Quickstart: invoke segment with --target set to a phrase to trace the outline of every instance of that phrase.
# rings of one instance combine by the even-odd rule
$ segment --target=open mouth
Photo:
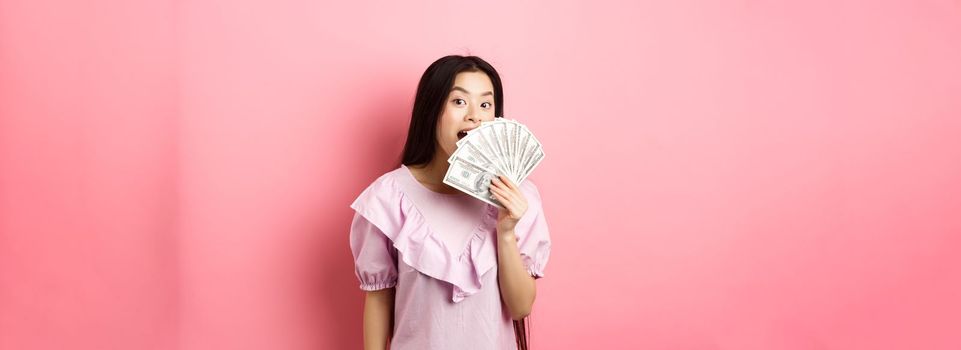
[[[467,134],[469,130],[462,130],[457,133],[457,135],[458,141],[468,135]]]

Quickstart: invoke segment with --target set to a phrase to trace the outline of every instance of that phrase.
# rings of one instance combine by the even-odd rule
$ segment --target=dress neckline
[[[423,223],[428,230],[428,236],[438,240],[446,251],[453,256],[461,257],[470,253],[472,242],[476,240],[484,241],[490,229],[493,229],[497,218],[497,212],[496,207],[481,201],[483,209],[482,212],[483,217],[469,232],[466,244],[458,250],[453,250],[442,240],[434,236],[435,231],[427,222]],[[409,181],[414,183],[405,188],[415,187],[420,191],[448,200],[461,199],[478,200],[465,193],[449,194],[437,192],[429,189],[419,182],[406,165],[402,164],[403,171]],[[415,202],[411,201],[411,205],[421,218],[426,218],[420,208]]]

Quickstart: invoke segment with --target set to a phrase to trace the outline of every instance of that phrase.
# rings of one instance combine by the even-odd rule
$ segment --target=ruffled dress
[[[515,337],[511,318],[501,300],[497,276],[497,250],[496,227],[498,208],[464,194],[443,194],[429,190],[417,181],[407,167],[402,166],[381,176],[365,189],[351,205],[355,212],[350,231],[350,245],[361,290],[369,291],[395,287],[394,322],[391,349],[516,349]],[[528,210],[514,229],[524,267],[535,278],[542,278],[549,257],[551,242],[538,190],[529,179],[519,186],[528,201]]]

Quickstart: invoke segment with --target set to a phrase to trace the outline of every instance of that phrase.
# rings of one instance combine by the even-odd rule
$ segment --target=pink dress
[[[402,167],[382,175],[360,194],[351,206],[356,211],[350,230],[350,244],[361,289],[367,291],[396,287],[393,335],[391,349],[399,350],[456,349],[516,349],[512,320],[501,300],[497,275],[497,249],[496,230],[497,208],[465,194],[443,194],[429,190],[417,181],[407,167]],[[534,278],[544,277],[544,268],[549,258],[551,242],[538,191],[528,179],[520,187],[528,202],[528,210],[515,228],[523,264]]]

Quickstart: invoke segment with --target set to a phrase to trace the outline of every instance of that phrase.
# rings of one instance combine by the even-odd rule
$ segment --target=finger
[[[507,197],[507,190],[497,187],[490,187],[490,192],[491,190],[492,194],[498,195],[505,198]]]
[[[499,188],[506,189],[507,187],[505,183],[498,178],[496,177],[492,179],[492,185],[495,186]]]
[[[512,201],[516,201],[517,199],[515,195],[511,190],[503,188],[493,187],[492,186],[492,191],[496,189],[502,197]]]
[[[512,189],[517,189],[517,187],[512,180],[508,177],[503,175],[499,175],[501,181],[506,184],[506,186]]]
[[[516,211],[515,207],[511,201],[503,197],[501,194],[497,193],[493,193],[498,202],[506,209],[511,216],[515,216]]]
[[[508,190],[509,193],[512,194],[515,200],[520,200],[525,198],[521,190],[506,176],[502,176],[502,180],[501,181]]]
[[[527,207],[526,200],[522,197],[520,197],[511,191],[492,187],[491,190],[492,194],[498,195],[496,199],[506,208],[509,209],[512,216],[518,217],[525,212]]]
[[[508,197],[515,202],[520,200],[523,196],[517,188],[514,188],[506,187],[507,185],[505,183],[504,194],[504,195]]]
[[[498,201],[505,205],[509,204],[513,205],[514,199],[510,196],[509,191],[503,189],[497,188],[492,188],[491,192],[498,197]]]
[[[508,209],[508,205],[506,204],[510,201],[503,196],[502,192],[492,190],[491,192],[494,199],[499,203],[506,209]]]

